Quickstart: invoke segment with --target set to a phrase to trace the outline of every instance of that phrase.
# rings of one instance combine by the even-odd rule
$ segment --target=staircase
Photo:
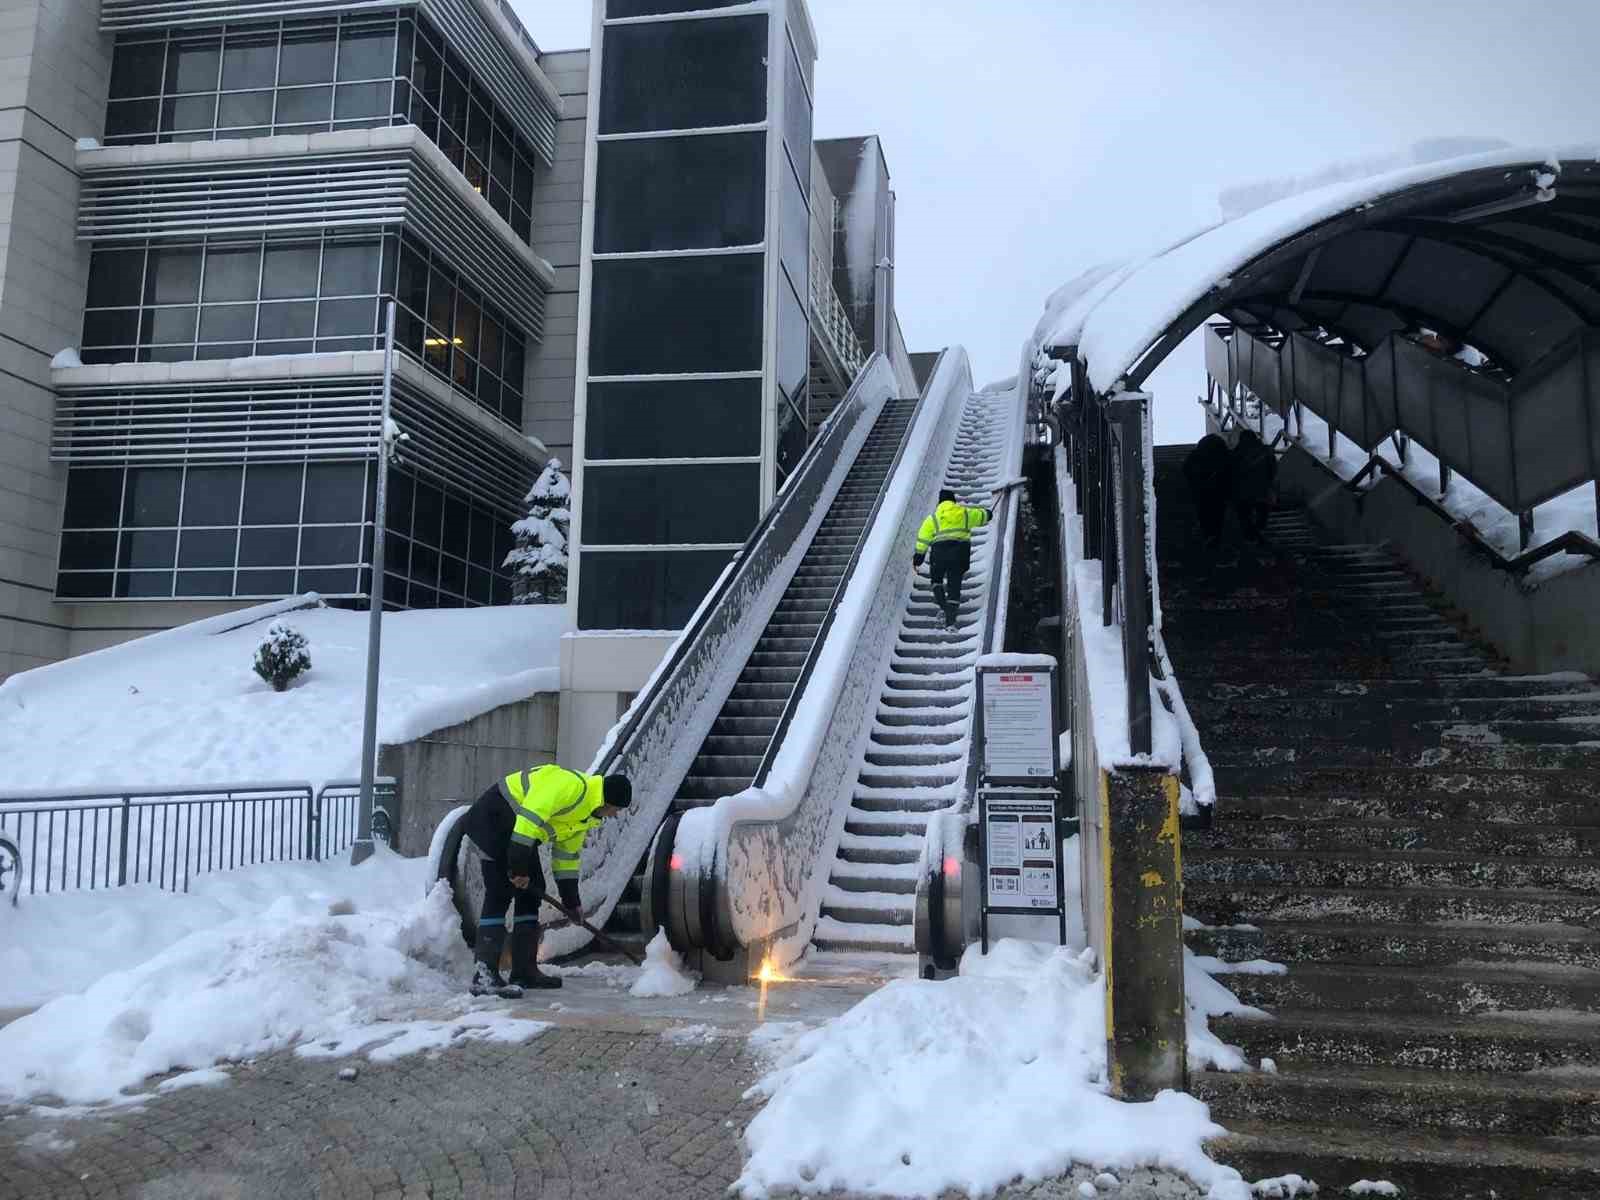
[[[966,771],[968,725],[973,699],[973,668],[981,644],[987,601],[993,529],[988,526],[974,532],[971,568],[966,576],[957,627],[946,631],[925,570],[917,574],[900,628],[814,937],[814,948],[824,952],[914,954],[913,915],[917,869],[929,813],[959,801]],[[1009,393],[984,393],[968,397],[944,482],[964,503],[990,505],[990,489],[1000,484],[1001,458],[1015,423],[1015,398]]]
[[[874,424],[772,616],[678,790],[671,811],[678,814],[750,788],[826,614],[911,423],[918,401],[913,398],[888,400]],[[642,861],[607,923],[606,931],[622,940],[647,940],[640,913],[644,865]]]
[[[1180,464],[1188,446],[1157,449],[1158,541],[1166,639],[1218,780],[1214,827],[1184,834],[1184,895],[1191,950],[1226,960],[1219,980],[1266,1016],[1212,1018],[1212,1029],[1255,1061],[1274,1059],[1276,1072],[1197,1072],[1190,1084],[1229,1133],[1212,1150],[1251,1179],[1299,1172],[1336,1196],[1361,1179],[1391,1181],[1416,1198],[1600,1197],[1600,696],[1595,683],[1577,676],[1514,678],[1379,546],[1328,544],[1299,509],[1275,513],[1263,548],[1238,545],[1236,524],[1218,555],[1201,550]],[[1286,973],[1254,973],[1240,965],[1259,959],[1286,966]]]

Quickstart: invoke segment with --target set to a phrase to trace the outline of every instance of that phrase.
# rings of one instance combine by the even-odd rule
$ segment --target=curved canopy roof
[[[1044,347],[1076,346],[1095,389],[1139,385],[1177,343],[1214,313],[1283,330],[1320,326],[1368,349],[1396,330],[1428,326],[1478,348],[1514,375],[1582,327],[1600,327],[1600,145],[1552,152],[1517,148],[1430,163],[1294,195],[1189,236],[1148,257],[1090,271],[1054,294],[1035,336]]]

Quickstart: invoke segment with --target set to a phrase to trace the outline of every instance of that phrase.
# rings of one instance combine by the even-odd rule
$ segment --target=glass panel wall
[[[767,252],[774,243],[767,226],[768,14],[742,14],[685,20],[675,15],[707,4],[664,5],[654,0],[609,0],[602,36],[596,182],[581,494],[578,620],[581,628],[671,628],[682,624],[758,519],[763,496],[764,382],[769,369],[764,334]]]
[[[81,353],[85,363],[211,359],[257,355],[381,350],[383,309],[390,294],[398,300],[396,343],[489,412],[521,429],[526,341],[520,332],[466,280],[410,235],[324,235],[310,239],[234,238],[195,242],[100,246],[92,252]]]
[[[370,578],[373,499],[370,461],[354,460],[70,469],[56,591],[61,599],[273,597],[313,590],[328,596],[364,595]],[[510,576],[500,567],[513,543],[507,520],[462,494],[397,469],[390,475],[385,600],[396,607],[454,607],[510,602]]]
[[[525,242],[530,240],[535,151],[427,18],[405,10],[326,17],[119,35],[114,52],[105,134],[107,144],[187,141],[313,133],[411,123],[423,130]]]

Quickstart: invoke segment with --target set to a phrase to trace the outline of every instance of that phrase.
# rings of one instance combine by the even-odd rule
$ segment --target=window
[[[766,115],[767,16],[755,15],[713,19],[643,23],[605,28],[599,130],[601,134],[699,128],[764,122]]]
[[[589,385],[585,453],[588,459],[669,458],[759,456],[761,449],[761,379],[739,379],[594,382]]]
[[[581,555],[578,624],[581,629],[682,628],[732,556],[730,550],[703,551],[594,552]]]
[[[763,240],[764,215],[765,137],[761,132],[736,134],[606,141],[599,144],[594,247],[598,253],[755,245]],[[650,196],[650,204],[639,204],[642,194]]]
[[[592,376],[759,370],[762,364],[762,257],[761,253],[654,259],[598,260],[593,266],[590,366]]]
[[[709,463],[624,466],[589,465],[584,488],[583,532],[586,545],[645,545],[742,543],[758,519],[760,479],[758,463]]]
[[[334,596],[357,595],[371,555],[369,463],[359,461],[175,467],[71,468],[58,567],[57,594],[64,599],[273,596],[310,589]],[[500,566],[511,544],[508,519],[463,496],[396,470],[391,473],[386,595],[393,604],[420,603],[455,606],[510,602],[510,578]],[[411,498],[420,491],[425,496],[423,517],[414,524]]]
[[[607,17],[612,18],[623,18],[723,8],[746,2],[746,0],[607,0]]]
[[[192,245],[102,248],[93,250],[81,345],[84,362],[175,361],[271,354],[373,350],[382,348],[383,280],[389,279],[401,308],[397,316],[396,345],[417,357],[492,414],[521,429],[526,342],[504,315],[445,263],[411,237],[327,234],[316,240],[220,239]]]

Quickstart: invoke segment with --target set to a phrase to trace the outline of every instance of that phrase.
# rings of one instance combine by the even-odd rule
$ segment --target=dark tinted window
[[[797,399],[806,387],[809,362],[809,331],[804,307],[787,280],[782,278],[780,272],[778,327],[777,380],[784,393]]]
[[[258,246],[242,247],[211,247],[206,257],[202,301],[253,300],[257,297],[261,264],[261,252]]]
[[[806,195],[800,188],[792,172],[785,166],[780,168],[779,248],[783,267],[787,271],[795,289],[802,294],[807,289],[810,218]]]
[[[201,272],[201,253],[199,249],[167,249],[153,247],[149,250],[145,281],[146,303],[175,304],[194,303],[198,297]]]
[[[299,464],[258,464],[250,464],[246,472],[243,517],[244,523],[252,525],[293,524],[298,521],[300,512],[303,466]]]
[[[74,468],[69,471],[63,525],[68,528],[114,527],[118,525],[121,507],[124,471],[116,468]]]
[[[230,525],[236,523],[240,509],[240,494],[242,469],[238,467],[190,467],[187,472],[184,491],[182,520],[184,525]]]
[[[293,298],[314,297],[317,293],[317,284],[319,273],[320,246],[316,243],[269,247],[265,251],[261,294],[263,298]]]
[[[752,379],[592,383],[588,387],[588,410],[585,454],[591,459],[624,458],[731,457],[760,454],[761,427],[761,379]]]
[[[106,598],[112,595],[114,576],[110,571],[105,572],[73,573],[63,573],[58,577],[57,594],[63,598]]]
[[[326,526],[304,528],[301,533],[300,550],[300,561],[306,565],[353,563],[357,561],[361,551],[360,526]]]
[[[235,594],[241,596],[281,596],[292,592],[294,585],[294,572],[290,570],[242,570],[238,572]]]
[[[180,490],[183,472],[181,468],[136,467],[128,469],[123,512],[123,524],[138,526],[174,526],[178,523]]]
[[[348,463],[312,463],[307,465],[303,521],[310,523],[358,522],[362,520],[365,497],[365,464],[361,462]]]
[[[256,88],[271,88],[275,85],[277,64],[277,38],[274,33],[249,37],[229,36],[223,55],[222,76],[222,87],[229,91]]]
[[[621,18],[716,9],[729,7],[746,2],[746,0],[607,0],[606,12],[609,18]]]
[[[284,528],[246,528],[241,531],[239,546],[239,565],[247,567],[293,565],[296,558],[299,532],[295,527]]]
[[[334,79],[335,42],[333,30],[327,30],[285,37],[281,52],[278,81],[280,85],[308,84],[330,82]]]
[[[753,463],[588,467],[584,491],[583,538],[592,545],[634,544],[742,543],[757,519],[759,496],[759,465]]]
[[[92,254],[86,304],[92,307],[128,305],[139,305],[142,293],[144,261],[143,249],[129,250],[96,249]]]
[[[166,67],[166,93],[195,92],[213,90],[217,87],[221,45],[217,38],[174,42],[167,56]]]
[[[162,568],[172,568],[176,554],[177,530],[125,531],[121,536],[118,566],[123,569]]]
[[[763,240],[764,213],[765,136],[762,132],[653,139],[632,139],[599,143],[594,250],[601,252],[707,248],[757,244]],[[639,203],[642,195],[649,195],[649,204]]]
[[[118,535],[114,530],[89,532],[63,532],[60,547],[60,566],[62,570],[104,568],[110,568],[115,562]]]
[[[136,598],[161,598],[170,597],[173,592],[173,574],[169,571],[134,571],[117,574],[115,594],[119,597]]]
[[[207,597],[228,596],[234,594],[234,578],[231,570],[203,571],[181,571],[177,572],[175,594],[180,597]]]
[[[581,556],[578,625],[584,629],[681,629],[711,587],[731,556],[729,551],[667,551],[663,552],[596,552]]]
[[[339,43],[337,77],[341,81],[380,79],[395,74],[395,36],[392,29],[386,28],[368,31],[347,31]]]
[[[761,122],[766,115],[767,16],[754,16],[617,26],[605,29],[600,108],[600,133],[700,128]]]
[[[161,93],[166,49],[165,41],[134,43],[119,40],[114,52],[109,93],[112,98],[157,96]]]
[[[234,529],[204,530],[185,529],[181,533],[178,557],[178,567],[225,567],[230,569],[234,566],[238,535],[238,531]]]
[[[596,261],[593,272],[590,371],[595,375],[751,370],[761,369],[763,255],[756,253],[699,257]]]
[[[810,102],[805,90],[799,65],[786,39],[783,55],[785,72],[784,113],[784,138],[786,149],[803,186],[809,189],[812,137],[812,115]]]

